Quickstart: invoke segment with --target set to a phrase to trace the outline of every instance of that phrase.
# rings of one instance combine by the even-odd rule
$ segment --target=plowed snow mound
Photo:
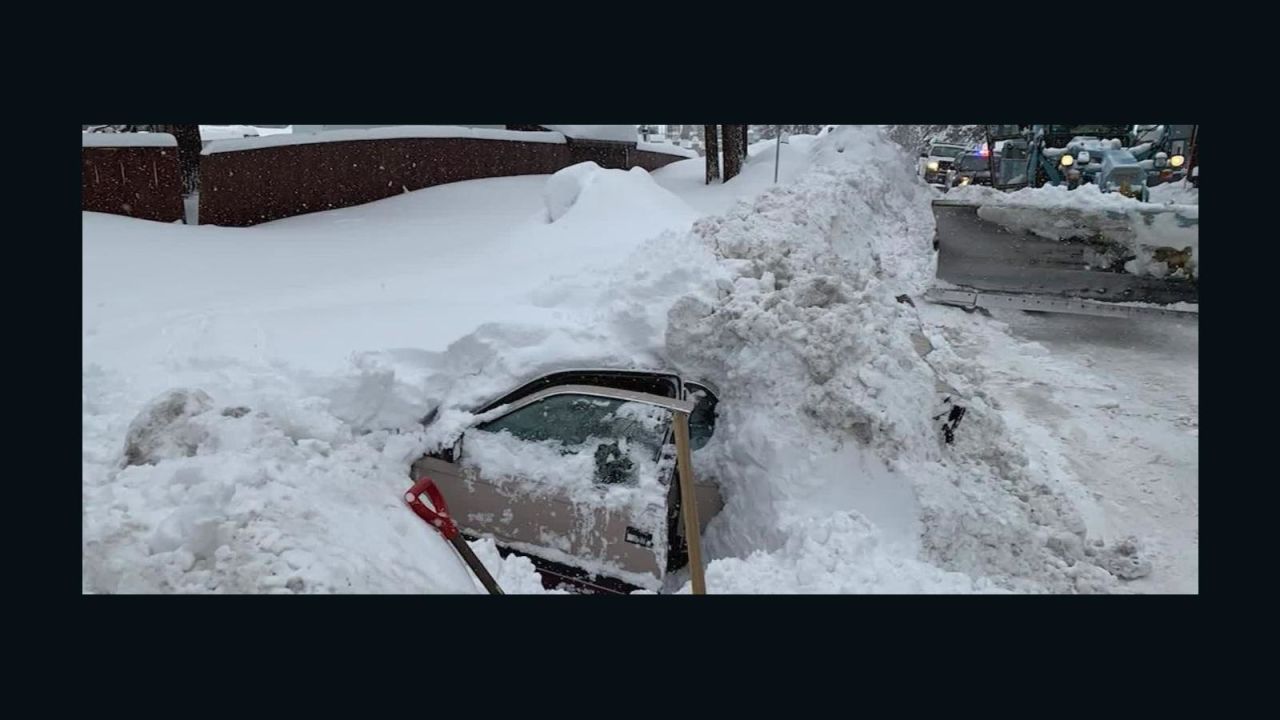
[[[980,373],[951,350],[946,336],[923,328],[914,309],[895,296],[922,291],[933,276],[931,193],[915,176],[911,162],[875,128],[848,126],[813,143],[810,170],[793,182],[732,206],[723,216],[701,219],[687,236],[668,232],[642,247],[614,273],[598,280],[549,288],[542,301],[565,312],[563,325],[534,327],[488,325],[447,350],[429,391],[454,418],[452,433],[465,426],[467,404],[574,353],[619,366],[668,367],[718,383],[722,393],[716,435],[694,458],[700,472],[719,478],[727,505],[707,531],[709,591],[983,591],[995,588],[1061,592],[1109,589],[1115,578],[1088,558],[1084,523],[1068,497],[1070,479],[1046,461],[1028,459],[1022,440],[983,400]],[[970,408],[954,445],[944,445],[932,420],[946,385],[959,389]],[[911,336],[924,330],[935,349],[922,359]]]

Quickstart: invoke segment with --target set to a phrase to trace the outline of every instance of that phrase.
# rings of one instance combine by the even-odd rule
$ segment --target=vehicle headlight
[[[1060,164],[1065,167],[1071,166],[1074,162],[1074,158],[1069,154],[1063,154],[1060,159]]]
[[[971,178],[967,176],[960,178],[959,185],[964,186],[970,184]]]
[[[1170,165],[1175,168],[1181,167],[1185,161],[1184,155],[1178,154],[1173,156],[1169,160]]]
[[[927,164],[927,169],[930,171],[938,171],[939,167],[939,163],[936,161],[929,161]]]

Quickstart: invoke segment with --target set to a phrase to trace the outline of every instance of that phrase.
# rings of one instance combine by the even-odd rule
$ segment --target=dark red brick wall
[[[461,138],[402,138],[313,143],[214,153],[201,156],[200,223],[230,226],[246,226],[312,212],[352,206],[435,185],[481,178],[552,173],[570,165],[590,160],[606,168],[627,169],[637,165],[651,171],[682,157],[635,150],[634,144],[570,141],[566,144]]]
[[[632,150],[630,154],[631,160],[630,165],[641,167],[650,172],[674,162],[687,159],[683,156],[674,155],[665,153],[639,150]]]
[[[82,147],[82,209],[165,222],[181,221],[184,215],[181,180],[176,147]]]

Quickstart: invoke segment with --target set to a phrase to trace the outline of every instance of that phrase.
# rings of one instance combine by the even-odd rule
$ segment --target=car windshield
[[[970,154],[962,157],[959,161],[959,170],[978,171],[988,169],[988,157],[982,155]]]
[[[939,145],[931,146],[930,155],[934,157],[954,158],[960,155],[964,152],[964,148],[959,146]]]
[[[477,426],[464,440],[464,463],[478,467],[491,476],[507,475],[564,485],[597,483],[650,485],[661,480],[662,472],[660,465],[671,412],[653,405],[612,398],[567,394],[548,397]]]

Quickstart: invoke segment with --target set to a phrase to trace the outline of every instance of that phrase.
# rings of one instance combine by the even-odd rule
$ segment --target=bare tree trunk
[[[718,125],[704,125],[704,137],[706,164],[706,184],[710,184],[714,180],[718,180],[720,176]]]
[[[741,145],[742,156],[744,164],[748,156],[748,147],[750,143],[749,138],[749,125],[740,125],[741,129],[741,136],[742,140]]]
[[[739,174],[743,164],[743,149],[742,144],[743,136],[738,125],[723,125],[723,132],[724,178],[726,182]]]
[[[189,195],[197,191],[199,187],[199,161],[202,145],[199,129],[197,124],[183,125],[156,125],[158,131],[173,134],[177,142],[177,153],[183,185],[184,195]]]

